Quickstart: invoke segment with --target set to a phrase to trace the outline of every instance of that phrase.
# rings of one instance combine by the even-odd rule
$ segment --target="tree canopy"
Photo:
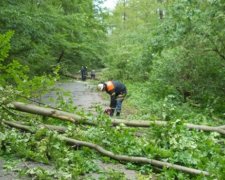
[[[12,45],[8,59],[17,59],[22,63],[29,66],[33,75],[45,73],[50,71],[52,66],[54,66],[60,62],[63,66],[64,70],[73,71],[73,69],[78,69],[81,65],[100,66],[104,52],[105,27],[100,17],[100,13],[96,9],[91,0],[87,1],[74,0],[70,1],[53,0],[47,1],[32,0],[24,1],[19,1],[7,0],[0,2],[0,24],[1,28],[0,32],[4,33],[10,30],[14,32],[14,35],[12,39]]]
[[[116,77],[130,80],[143,81],[147,81],[152,94],[154,91],[156,95],[163,98],[167,95],[172,94],[179,94],[184,103],[188,97],[198,102],[217,104],[221,109],[224,108],[225,86],[225,65],[224,56],[225,42],[224,1],[169,1],[143,0],[139,1],[131,0],[129,1],[119,1],[109,21],[111,26],[110,47],[108,50],[106,63],[113,68]]]

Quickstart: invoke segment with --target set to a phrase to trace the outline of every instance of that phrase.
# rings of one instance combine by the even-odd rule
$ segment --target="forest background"
[[[38,0],[6,0],[0,2],[0,63],[1,119],[14,120],[19,121],[18,117],[11,114],[5,109],[9,109],[7,103],[17,100],[22,100],[21,96],[36,98],[47,91],[49,87],[59,80],[61,75],[69,73],[73,74],[77,73],[82,65],[86,65],[90,69],[106,69],[102,80],[115,79],[122,81],[127,85],[129,94],[125,105],[130,113],[126,117],[133,119],[154,120],[158,119],[168,121],[172,127],[162,128],[153,127],[144,140],[137,141],[126,133],[127,137],[121,134],[112,135],[112,130],[108,129],[109,135],[107,142],[101,142],[101,130],[97,131],[95,141],[107,146],[120,136],[121,140],[118,144],[125,148],[112,148],[111,151],[132,155],[147,156],[206,170],[211,172],[212,176],[219,179],[225,176],[224,140],[222,136],[216,133],[208,133],[186,131],[183,127],[184,123],[206,124],[214,126],[224,125],[225,111],[225,2],[221,0],[180,0],[165,1],[161,0],[119,0],[113,12],[101,7],[102,0],[93,1],[89,0],[84,1],[74,0],[69,1],[55,0],[42,1]],[[12,141],[21,145],[18,139],[24,139],[24,134],[7,131],[7,127],[1,126],[1,154],[23,153],[19,155],[38,161],[44,161],[41,152],[35,154],[27,143],[27,147],[31,152],[22,153],[17,146],[13,147],[9,142]],[[159,177],[175,177],[192,178],[192,176],[166,169],[160,173]],[[153,167],[133,165],[129,166],[150,175]],[[75,176],[89,171],[83,167],[71,174],[70,168],[64,171]],[[31,141],[31,135],[25,138]],[[59,161],[56,156],[50,158]],[[63,107],[68,111],[73,108]],[[93,153],[87,152],[91,157]],[[83,138],[89,138],[82,134]],[[32,117],[29,123],[33,122]]]

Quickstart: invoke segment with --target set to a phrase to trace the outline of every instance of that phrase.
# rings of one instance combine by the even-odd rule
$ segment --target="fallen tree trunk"
[[[62,111],[57,110],[50,108],[46,108],[35,105],[22,103],[20,102],[13,102],[13,109],[25,112],[56,118],[73,122],[74,123],[79,123],[91,125],[97,125],[97,121],[86,118],[84,118],[78,115]],[[153,121],[133,120],[113,119],[112,118],[111,124],[115,126],[122,124],[123,124],[130,127],[149,127],[153,125],[166,126],[168,122],[164,121]],[[194,129],[198,130],[207,131],[217,132],[221,134],[225,135],[225,130],[219,127],[223,127],[225,126],[213,127],[205,125],[197,125],[186,123],[183,125],[189,129]]]
[[[178,165],[166,162],[163,162],[158,160],[150,159],[143,157],[139,157],[122,155],[118,155],[113,153],[113,152],[106,150],[102,147],[96,144],[84,141],[80,141],[75,139],[69,138],[61,135],[60,134],[59,139],[68,143],[71,144],[78,146],[83,146],[88,147],[95,150],[103,155],[104,155],[116,160],[121,161],[136,163],[149,164],[162,168],[169,168],[173,169],[187,173],[197,175],[204,175],[208,176],[210,174],[206,171],[204,171],[196,169]],[[34,133],[35,131],[29,126],[27,126],[13,122],[2,120],[2,122],[12,127],[13,127],[27,131]],[[41,127],[45,127],[49,129],[58,131],[63,129],[60,127],[48,125],[41,125]]]
[[[78,78],[78,74],[77,76],[67,73],[62,73],[60,74],[66,77],[67,77],[78,80],[79,79],[81,78],[79,78],[80,76]]]
[[[12,108],[16,110],[33,114],[41,115],[49,117],[57,118],[63,120],[69,121],[75,123],[82,123],[91,125],[95,125],[96,124],[92,122],[87,120],[87,119],[81,117],[81,116],[74,114],[58,110],[50,108],[41,107],[36,105],[31,104],[27,104],[19,102],[14,102],[12,103],[13,107]]]
[[[79,73],[76,75],[65,73],[64,74],[62,73],[60,74],[66,77],[73,78],[71,79],[81,80],[82,79],[80,73]],[[91,77],[90,76],[86,76],[86,79],[91,79]],[[95,78],[91,80],[99,80],[99,79],[95,77]]]
[[[199,170],[178,165],[160,161],[146,158],[144,157],[138,157],[122,155],[118,155],[113,153],[113,152],[105,150],[105,149],[98,145],[91,143],[83,141],[81,141],[69,138],[62,136],[59,138],[71,144],[79,146],[85,146],[95,150],[104,155],[116,160],[121,161],[136,163],[140,163],[151,164],[151,165],[159,167],[164,168],[164,167],[173,169],[181,171],[186,173],[198,175],[202,174],[203,175],[209,175],[209,173],[205,171]]]
[[[15,122],[3,120],[1,120],[3,123],[9,126],[17,128],[23,130],[31,132],[35,132],[36,131],[32,129],[31,126],[27,126],[23,124],[20,122]],[[56,126],[52,125],[42,124],[43,125],[39,125],[39,126],[35,128],[45,128],[56,131],[62,133],[64,133],[67,129],[67,128],[60,126]]]
[[[187,128],[191,129],[195,129],[198,130],[215,132],[225,135],[225,130],[219,127],[213,127],[205,125],[197,125],[186,123],[184,124]]]
[[[223,129],[225,129],[225,125],[221,126],[218,126],[218,128]]]

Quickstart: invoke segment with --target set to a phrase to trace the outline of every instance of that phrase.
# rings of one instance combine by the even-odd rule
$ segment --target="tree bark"
[[[33,133],[36,131],[30,127],[32,126],[27,126],[25,125],[21,122],[15,122],[3,120],[1,120],[3,123],[8,125],[9,126],[17,128],[23,130],[28,131]],[[43,124],[41,125],[40,125],[36,128],[45,128],[51,130],[58,131],[56,132],[64,133],[67,129],[66,127],[58,126]]]
[[[64,54],[64,50],[62,50],[59,57],[57,61],[57,65],[58,64],[60,63],[62,59]]]
[[[33,114],[41,115],[49,117],[57,118],[63,120],[69,121],[73,123],[82,123],[91,125],[95,125],[96,124],[92,122],[87,120],[87,119],[81,117],[81,116],[74,114],[58,110],[50,108],[41,107],[36,105],[31,104],[27,104],[19,102],[14,102],[12,103],[13,107],[12,108],[16,110]]]
[[[209,173],[205,171],[195,169],[182,166],[165,162],[160,161],[146,158],[144,157],[138,157],[122,155],[118,155],[113,153],[113,152],[105,150],[105,149],[100,146],[99,145],[87,142],[69,138],[64,136],[60,136],[60,139],[72,144],[79,146],[85,146],[95,150],[104,155],[116,160],[121,161],[136,163],[142,163],[151,164],[154,166],[160,167],[163,168],[163,167],[175,169],[186,173],[198,175],[202,174],[203,175],[209,175]]]
[[[80,77],[67,73],[62,73],[60,74],[66,77],[67,77],[78,80]]]
[[[13,102],[13,109],[29,113],[41,115],[56,118],[63,120],[69,121],[74,123],[78,123],[90,125],[97,125],[98,123],[96,120],[92,119],[84,118],[78,115],[66,112],[53,109],[49,108],[46,108],[35,105],[22,103],[20,102]],[[123,124],[130,127],[149,127],[152,125],[166,126],[168,122],[164,121],[152,121],[134,120],[114,119],[111,120],[112,125],[117,126],[121,124]],[[221,134],[225,135],[225,131],[224,126],[214,127],[209,126],[205,125],[198,125],[186,123],[183,125],[189,129],[193,129],[212,132],[217,132]]]
[[[68,143],[71,144],[78,146],[83,146],[88,147],[95,150],[101,154],[109,157],[116,160],[121,161],[136,163],[149,164],[162,168],[169,168],[173,169],[187,173],[197,175],[204,175],[208,176],[210,174],[206,171],[204,171],[196,169],[178,165],[166,162],[163,162],[158,160],[150,159],[143,157],[139,157],[122,155],[118,155],[113,153],[113,152],[106,150],[102,147],[96,144],[84,141],[80,141],[75,139],[69,138],[61,135],[60,134],[59,139]],[[2,120],[2,122],[12,127],[13,127],[27,131],[34,133],[34,129],[33,131],[32,128],[33,127],[27,126],[13,122]],[[45,127],[49,129],[58,131],[59,129],[62,130],[61,127],[45,125],[41,125],[41,127]],[[64,131],[66,129],[65,127]]]
[[[225,125],[221,125],[223,126],[218,126],[218,128],[223,129],[225,129]]]

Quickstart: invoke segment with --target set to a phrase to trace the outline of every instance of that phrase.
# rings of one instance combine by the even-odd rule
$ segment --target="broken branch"
[[[36,114],[51,117],[69,121],[74,123],[78,123],[90,125],[97,125],[98,123],[97,121],[86,118],[84,118],[78,115],[62,111],[49,108],[46,108],[31,104],[27,104],[19,102],[13,102],[13,107],[16,111],[17,110],[34,114]],[[123,124],[130,127],[149,127],[153,125],[165,126],[169,124],[165,121],[152,121],[134,120],[114,119],[111,120],[112,125],[117,126],[121,124]],[[198,125],[186,123],[183,125],[189,129],[193,129],[205,131],[216,132],[225,135],[225,133],[224,126],[214,127],[209,126],[205,125]]]
[[[163,162],[158,160],[150,159],[143,157],[139,157],[122,155],[118,155],[113,153],[113,152],[106,150],[102,147],[96,144],[84,141],[81,141],[63,136],[61,136],[63,135],[59,136],[59,139],[73,145],[79,146],[83,146],[88,147],[95,150],[103,155],[104,155],[116,160],[121,161],[136,163],[142,163],[149,164],[162,168],[169,168],[181,171],[187,173],[197,175],[204,175],[208,176],[210,174],[206,171],[204,171],[179,165],[174,164],[166,162]],[[34,132],[30,126],[27,126],[16,123],[3,120],[2,121],[2,122],[12,127],[13,127],[24,130],[34,133]],[[51,129],[52,130],[58,130],[58,128],[55,129],[55,127],[49,126],[44,125],[43,127],[46,127]]]

